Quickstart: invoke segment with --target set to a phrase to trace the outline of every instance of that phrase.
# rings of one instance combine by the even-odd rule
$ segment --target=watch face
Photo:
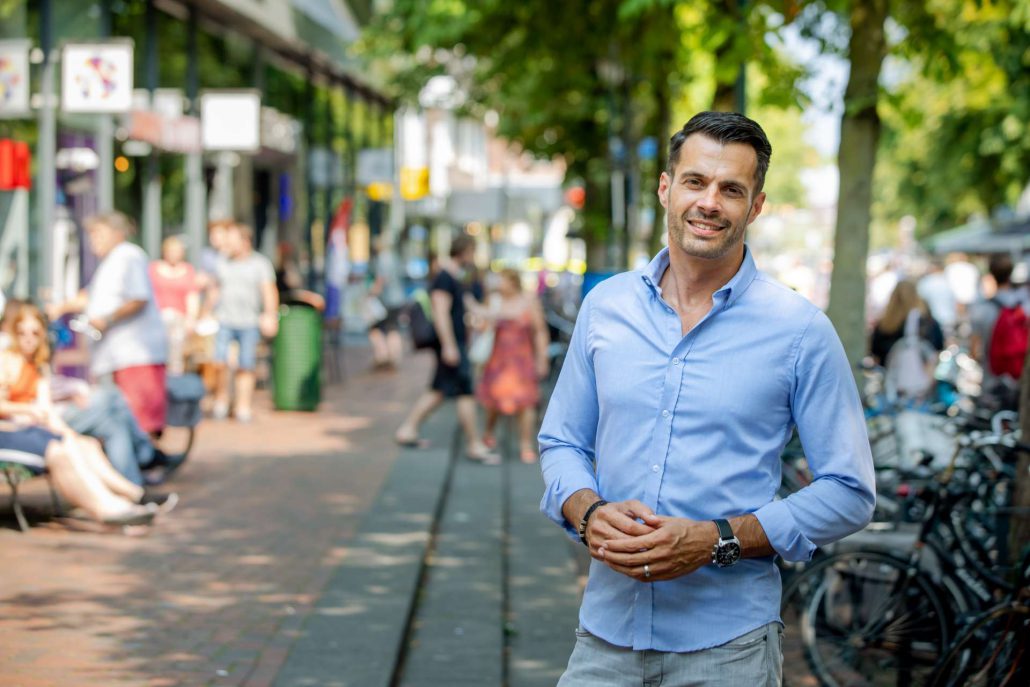
[[[741,551],[739,543],[735,541],[729,541],[717,546],[713,561],[719,566],[724,567],[735,564],[739,560]]]

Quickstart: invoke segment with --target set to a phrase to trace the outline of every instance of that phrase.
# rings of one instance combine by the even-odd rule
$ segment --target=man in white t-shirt
[[[86,290],[75,300],[51,311],[51,316],[84,312],[99,337],[91,342],[90,374],[98,382],[112,381],[121,391],[141,428],[152,434],[164,428],[166,413],[166,378],[167,344],[161,317],[155,301],[148,273],[149,260],[145,252],[127,239],[136,233],[132,219],[119,212],[110,212],[94,216],[85,222],[90,247],[100,262]]]

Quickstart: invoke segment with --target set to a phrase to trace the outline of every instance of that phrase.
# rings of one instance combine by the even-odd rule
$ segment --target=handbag
[[[365,299],[364,304],[363,315],[366,321],[370,326],[378,323],[386,319],[388,312],[381,300],[377,296],[369,295]]]
[[[438,338],[432,319],[432,312],[428,294],[422,289],[413,294],[414,302],[408,307],[408,322],[413,344],[416,350],[433,348],[439,345]]]
[[[469,351],[468,355],[470,362],[476,365],[483,365],[490,359],[493,350],[495,338],[495,331],[492,325],[478,334],[474,339]]]

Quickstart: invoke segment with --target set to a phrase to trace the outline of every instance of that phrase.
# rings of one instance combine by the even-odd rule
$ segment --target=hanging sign
[[[203,149],[210,151],[258,152],[261,142],[261,111],[260,92],[256,90],[244,89],[243,90],[207,91],[201,94],[201,124]]]
[[[62,110],[67,113],[126,113],[132,108],[133,80],[133,42],[127,38],[103,42],[91,43],[67,43],[62,50]]]
[[[30,40],[5,40],[0,42],[0,118],[12,118],[27,117],[31,115],[30,104],[29,78],[30,74],[29,60]]]

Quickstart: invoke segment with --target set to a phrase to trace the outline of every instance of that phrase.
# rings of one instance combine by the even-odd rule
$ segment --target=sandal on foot
[[[395,435],[394,439],[395,443],[404,448],[427,449],[431,445],[429,440],[421,438],[410,439],[397,437]]]
[[[501,464],[501,457],[495,453],[488,451],[477,453],[467,452],[466,455],[467,459],[486,465],[496,466]]]

